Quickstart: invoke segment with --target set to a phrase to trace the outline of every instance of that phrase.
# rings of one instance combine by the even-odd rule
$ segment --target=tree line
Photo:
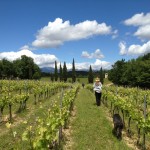
[[[31,57],[27,57],[26,55],[22,55],[21,58],[19,58],[11,62],[4,58],[5,59],[0,60],[0,79],[11,79],[15,78],[26,79],[40,79],[41,75],[41,73],[40,69],[37,64],[36,65]]]
[[[150,88],[150,53],[147,54],[143,56],[141,56],[136,59],[132,59],[126,62],[124,59],[117,61],[113,66],[112,64],[112,68],[109,72],[109,80],[111,80],[114,84],[128,86],[135,87],[135,86],[143,88]]]
[[[5,59],[0,60],[0,79],[12,79],[16,78],[23,79],[40,79],[41,77],[41,73],[40,69],[38,65],[34,63],[34,61],[32,58],[25,55],[22,55],[21,58],[19,58],[13,61],[8,61],[8,60],[4,58]],[[55,60],[55,65],[54,72],[49,74],[51,81],[54,81],[67,82],[67,80],[70,76],[72,79],[72,83],[76,82],[77,78],[77,71],[76,73],[75,62],[73,58],[72,67],[72,71],[68,73],[66,62],[64,62],[63,66],[62,66],[61,62],[58,68],[57,63]],[[98,77],[100,78],[102,83],[103,83],[104,73],[101,66],[100,72],[93,72],[91,65],[90,65],[89,69],[89,73],[88,70],[85,76],[88,78],[88,82],[91,83],[93,83],[94,77]],[[79,76],[82,76],[82,74],[78,73]]]
[[[54,73],[50,73],[51,82],[52,81],[58,81],[59,79],[60,82],[64,81],[62,82],[66,82],[68,78],[68,73],[66,63],[65,61],[62,68],[61,62],[58,70],[57,65],[57,61],[55,61],[55,66]],[[71,78],[72,76],[72,82],[76,82],[76,75],[75,66],[75,62],[73,58],[72,69],[72,73]]]
[[[150,53],[147,54],[136,59],[132,59],[126,62],[124,59],[116,61],[112,67],[112,69],[108,71],[109,76],[108,76],[110,81],[111,80],[114,84],[128,86],[138,86],[144,88],[150,88]],[[15,60],[11,62],[4,58],[4,59],[0,60],[0,79],[16,78],[17,77],[21,79],[40,79],[41,75],[41,73],[40,69],[37,64],[35,64],[32,58],[22,54],[21,58]],[[54,73],[50,73],[50,77],[52,81],[61,81],[66,82],[69,76],[70,77],[71,75],[72,81],[72,82],[76,82],[77,74],[76,75],[75,62],[73,58],[72,67],[72,71],[68,73],[66,63],[65,61],[62,67],[61,62],[59,68],[57,68],[57,63],[55,60],[55,68]],[[99,71],[95,72],[93,72],[92,68],[91,64],[87,73],[88,82],[92,84],[95,77],[99,77],[102,83],[103,83],[104,76],[105,72],[101,67]]]
[[[68,78],[69,76],[70,78],[70,72],[68,75],[67,66],[66,68],[66,63],[65,61],[62,68],[61,62],[58,70],[57,66],[57,62],[55,60],[55,64],[54,73],[50,73],[50,74],[51,81],[61,81],[59,82],[63,81],[66,82]],[[105,74],[103,70],[102,71],[102,66],[99,72],[93,72],[92,67],[90,64],[89,71],[87,73],[88,83],[93,83],[95,77],[99,77],[102,83],[104,82],[104,74]],[[72,64],[72,69],[71,73],[72,83],[76,82],[77,74],[76,75],[75,63],[74,58]]]

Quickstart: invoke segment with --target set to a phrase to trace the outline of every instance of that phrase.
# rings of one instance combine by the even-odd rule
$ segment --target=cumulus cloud
[[[83,62],[81,63],[75,63],[75,66],[76,70],[88,70],[89,68],[87,67],[91,64],[88,62]],[[68,70],[72,70],[72,63],[66,63],[66,64]]]
[[[110,69],[111,67],[111,63],[106,61],[102,61],[98,59],[96,59],[96,61],[92,64],[91,65],[94,70],[100,70],[101,66],[103,69]]]
[[[90,65],[91,65],[93,70],[100,70],[101,66],[103,69],[110,69],[111,67],[111,63],[106,61],[102,61],[98,59],[95,59],[97,60],[93,63],[87,62],[79,63],[75,63],[75,66],[77,70],[89,70]],[[67,69],[72,69],[72,64],[70,63],[65,64],[67,65]]]
[[[76,40],[85,39],[89,38],[95,35],[104,35],[111,34],[111,26],[108,26],[104,23],[99,24],[96,20],[92,21],[87,20],[83,22],[73,25],[70,24],[70,21],[64,21],[60,18],[56,18],[54,22],[49,22],[48,25],[39,30],[36,37],[36,40],[32,42],[32,45],[39,48],[48,48],[57,47],[61,45],[66,41],[72,41]]]
[[[147,39],[150,40],[150,13],[148,13],[144,15],[144,13],[139,13],[141,14],[136,14],[130,18],[124,21],[124,24],[130,26],[137,26],[138,28],[136,32],[135,31],[134,35],[143,40],[143,39]]]
[[[29,57],[32,57],[35,63],[40,67],[52,67],[54,65],[55,59],[57,62],[58,58],[54,55],[48,54],[35,54],[31,51],[28,49],[25,48],[30,48],[26,46],[24,47],[22,47],[20,51],[14,52],[15,51],[8,52],[4,52],[0,53],[0,59],[6,58],[7,60],[12,61],[18,59],[16,58],[21,58],[21,55],[25,55]],[[24,48],[26,49],[23,49]]]
[[[127,48],[125,43],[124,42],[120,42],[119,46],[120,48],[120,52],[121,54],[121,49],[123,53],[123,49],[127,55],[141,55],[145,54],[150,53],[150,41],[147,41],[149,42],[142,44],[144,45],[136,45],[134,44],[130,46]]]
[[[91,58],[90,54],[86,51],[83,51],[81,55],[82,57],[87,58]]]
[[[133,34],[136,36],[137,36],[142,39],[150,39],[150,24],[148,25],[142,26],[138,28],[138,30]]]
[[[124,55],[127,54],[126,45],[127,44],[123,41],[119,43],[120,53],[120,55]]]
[[[150,24],[150,13],[147,13],[145,16],[144,13],[139,13],[141,14],[136,14],[130,18],[124,21],[124,24],[127,25],[139,26],[144,25]]]
[[[8,52],[1,52],[0,55],[0,60],[4,58],[10,61],[17,60],[15,59],[21,58],[22,55],[25,55],[29,57],[33,58],[34,61],[40,68],[45,67],[54,67],[54,64],[56,60],[57,62],[58,67],[59,69],[60,62],[58,58],[54,55],[48,54],[36,54],[29,50],[30,48],[31,50],[31,48],[27,46],[23,46],[19,51],[15,52],[14,51]],[[95,59],[97,60],[93,63],[88,62],[76,63],[75,62],[75,66],[77,70],[89,70],[89,66],[91,65],[94,71],[95,70],[99,70],[102,65],[103,69],[110,69],[111,65],[109,62],[98,60],[100,59]],[[67,68],[68,70],[70,69],[71,71],[72,67],[72,63],[66,63]],[[98,53],[99,55],[99,50],[100,49],[96,50],[94,54]],[[63,65],[63,61],[61,64]]]
[[[25,45],[21,47],[20,50],[26,50],[24,49],[32,51],[36,49],[33,47],[29,47],[29,45]]]
[[[92,58],[96,58],[99,59],[104,58],[104,56],[101,52],[100,49],[96,49],[98,50],[95,50],[95,52],[90,54],[86,51],[83,51],[81,55],[82,57],[92,59]]]

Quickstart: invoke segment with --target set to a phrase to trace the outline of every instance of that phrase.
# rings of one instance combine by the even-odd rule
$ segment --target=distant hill
[[[50,67],[42,67],[44,68],[40,68],[42,73],[44,74],[42,75],[48,74],[46,73],[50,74],[48,73],[54,73],[54,68]],[[76,70],[76,73],[77,77],[82,76],[87,76],[88,74],[88,70]],[[70,70],[68,70],[68,77],[71,77],[72,75],[72,71]],[[58,69],[58,71],[59,71],[59,70]]]
[[[54,68],[52,67],[44,67],[39,69],[41,69],[41,72],[50,73],[54,72]],[[83,72],[87,73],[89,71],[87,70],[76,70],[76,72],[80,72],[85,73]],[[71,70],[68,70],[68,72],[71,72]],[[59,73],[59,68],[58,71]]]
[[[44,67],[39,69],[41,69],[41,72],[47,73],[51,73],[54,72],[54,68],[50,67]]]
[[[42,67],[44,68],[40,68],[42,73],[43,73],[43,76],[48,75],[50,74],[48,73],[54,73],[54,68],[50,67]],[[89,70],[76,70],[76,76],[79,77],[87,77],[88,75]],[[72,77],[72,70],[67,70],[68,72],[67,71],[68,77]],[[99,76],[99,71],[94,70],[93,73],[94,76]],[[58,72],[59,74],[59,70],[58,68]]]

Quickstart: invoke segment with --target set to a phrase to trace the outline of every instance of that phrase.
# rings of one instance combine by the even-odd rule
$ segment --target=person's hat
[[[101,81],[100,80],[98,77],[94,80],[97,82]]]

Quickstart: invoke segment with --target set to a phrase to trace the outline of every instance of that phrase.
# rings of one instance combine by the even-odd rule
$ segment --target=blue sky
[[[19,57],[24,54],[33,58],[35,62],[41,67],[53,67],[55,59],[59,63],[67,62],[67,67],[69,70],[72,66],[72,60],[75,59],[76,69],[88,69],[91,64],[93,69],[100,69],[101,65],[105,69],[110,69],[112,64],[118,60],[123,59],[128,60],[150,52],[150,0],[128,0],[124,1],[118,0],[12,0],[0,0],[0,59],[5,58],[11,61]]]

